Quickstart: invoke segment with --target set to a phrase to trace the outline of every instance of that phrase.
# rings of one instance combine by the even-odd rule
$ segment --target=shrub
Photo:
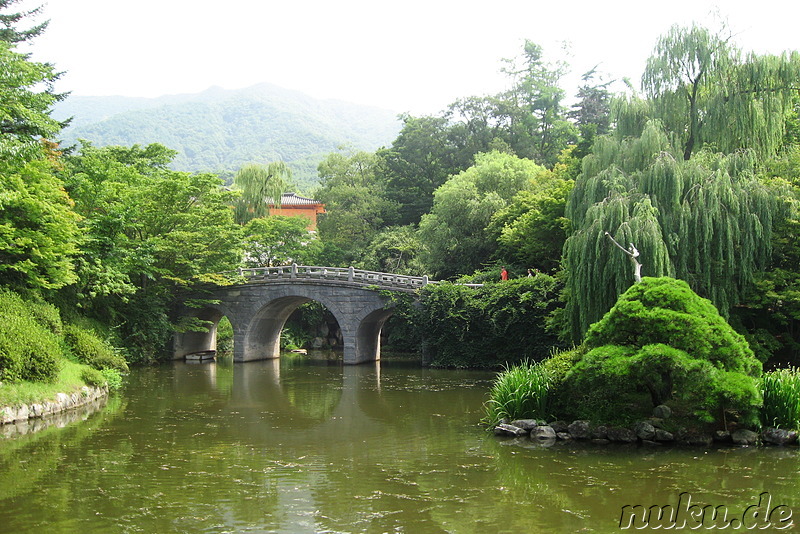
[[[63,326],[59,310],[54,305],[44,302],[39,301],[29,303],[31,315],[37,322],[55,334],[59,336],[63,335]]]
[[[71,351],[78,361],[86,364],[98,370],[110,368],[120,371],[128,371],[128,366],[124,359],[116,353],[111,345],[98,337],[95,333],[72,324],[65,325],[64,334],[65,340]]]
[[[500,367],[507,362],[516,362],[528,359],[537,361],[546,358],[554,347],[560,345],[556,337],[545,329],[546,319],[558,305],[558,282],[552,277],[541,274],[535,277],[510,280],[501,283],[487,284],[479,288],[447,283],[426,286],[419,312],[415,321],[431,354],[431,365],[443,367]]]
[[[767,426],[789,429],[800,429],[800,370],[793,368],[787,368],[773,371],[765,374],[762,381],[763,402],[762,417],[762,423]]]
[[[735,332],[719,314],[711,302],[696,295],[685,282],[669,278],[645,278],[623,294],[614,306],[601,320],[590,327],[584,342],[588,351],[567,376],[564,387],[573,397],[565,402],[574,414],[591,418],[587,411],[594,410],[605,415],[634,411],[646,394],[654,405],[674,401],[674,408],[691,422],[726,422],[726,412],[736,412],[741,422],[757,425],[760,400],[757,379],[761,372],[761,366],[743,336]]]
[[[100,371],[104,378],[106,383],[111,390],[117,390],[121,388],[123,382],[121,373],[117,369],[109,368],[105,368]]]
[[[0,295],[0,381],[14,382],[24,380],[51,382],[57,377],[60,368],[59,361],[62,355],[58,336],[50,329],[37,320],[32,310],[36,305],[31,306],[18,295],[4,290]]]
[[[90,367],[85,367],[81,372],[81,380],[90,386],[95,387],[101,387],[106,384],[106,380],[102,373],[98,370]]]
[[[550,416],[549,407],[550,375],[539,362],[534,363],[526,360],[515,365],[507,367],[498,374],[490,391],[490,397],[485,406],[487,424],[494,425],[503,419],[546,418]]]

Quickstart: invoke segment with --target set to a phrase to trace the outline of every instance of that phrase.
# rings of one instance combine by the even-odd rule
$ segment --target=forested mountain
[[[332,100],[317,100],[302,93],[267,84],[260,84],[245,89],[230,90],[214,87],[197,94],[171,95],[149,98],[71,96],[56,105],[53,116],[60,120],[72,117],[71,125],[62,132],[63,145],[68,146],[80,139],[88,139],[96,146],[160,143],[179,152],[172,165],[176,170],[197,171],[235,171],[247,162],[266,163],[280,160],[288,163],[292,169],[295,183],[301,187],[316,181],[316,166],[324,156],[343,144],[361,150],[373,150],[391,143],[401,128],[395,112]]]

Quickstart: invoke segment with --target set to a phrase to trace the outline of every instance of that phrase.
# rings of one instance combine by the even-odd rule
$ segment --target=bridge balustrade
[[[247,282],[255,282],[286,279],[305,279],[342,281],[366,285],[373,285],[381,287],[415,290],[433,282],[429,280],[427,276],[419,277],[379,272],[351,268],[345,268],[314,266],[302,266],[294,264],[286,266],[247,268],[240,268],[239,270],[225,273],[227,275],[236,275],[245,278]]]

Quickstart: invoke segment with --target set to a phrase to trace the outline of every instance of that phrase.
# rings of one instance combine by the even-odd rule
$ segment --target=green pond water
[[[423,369],[408,363],[387,361],[355,367],[309,357],[286,356],[278,360],[246,363],[183,363],[133,370],[122,392],[84,420],[15,438],[0,438],[0,532],[72,533],[267,532],[305,533],[346,532],[468,533],[473,532],[619,532],[624,506],[681,506],[680,493],[699,506],[724,506],[729,519],[781,506],[780,513],[800,514],[800,454],[797,447],[688,449],[684,448],[565,444],[543,447],[526,439],[496,438],[479,425],[492,372]],[[753,515],[754,526],[766,526],[765,518]]]

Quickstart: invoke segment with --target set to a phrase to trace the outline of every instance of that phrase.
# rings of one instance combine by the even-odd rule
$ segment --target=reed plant
[[[800,430],[800,369],[792,367],[777,370],[766,373],[763,377],[762,382],[763,399],[762,422],[765,426],[781,428],[792,430]]]
[[[551,381],[550,374],[540,362],[531,362],[526,360],[512,366],[507,366],[496,377],[489,394],[490,398],[485,404],[486,415],[485,420],[492,427],[504,419],[512,420],[517,419],[535,418],[544,419],[550,416],[549,411],[549,394]]]

